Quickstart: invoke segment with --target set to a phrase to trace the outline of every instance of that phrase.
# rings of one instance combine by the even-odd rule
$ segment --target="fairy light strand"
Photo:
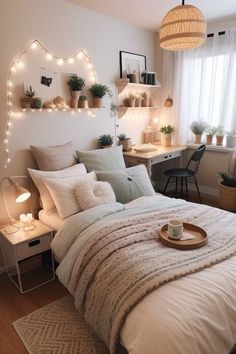
[[[81,49],[74,54],[66,57],[62,57],[58,56],[51,52],[38,40],[33,40],[26,48],[17,58],[11,65],[8,73],[7,82],[7,116],[5,132],[3,140],[3,144],[5,152],[6,157],[4,166],[6,169],[11,160],[10,154],[8,146],[9,141],[10,131],[13,127],[12,118],[18,114],[12,110],[13,105],[12,100],[13,96],[12,92],[13,86],[12,77],[16,71],[24,68],[24,63],[23,59],[25,55],[30,49],[35,50],[39,50],[43,51],[45,55],[45,59],[49,61],[55,60],[58,66],[62,66],[67,63],[72,65],[72,64],[76,63],[76,58],[80,60],[85,58],[87,62],[87,68],[89,71],[89,79],[91,82],[93,84],[97,82],[97,78],[94,66],[89,56],[85,50]],[[22,109],[23,112],[28,111],[28,109]],[[52,110],[48,108],[47,112],[52,112]],[[40,108],[39,111],[43,111]],[[76,110],[79,112],[82,110]],[[31,109],[30,111],[35,111]]]

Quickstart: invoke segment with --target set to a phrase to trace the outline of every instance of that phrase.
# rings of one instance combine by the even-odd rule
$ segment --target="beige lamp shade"
[[[15,200],[18,204],[19,203],[26,201],[31,195],[31,193],[25,188],[21,186],[12,179],[12,178],[9,177],[7,178],[10,183],[14,188],[15,196]]]
[[[206,38],[206,22],[204,17],[202,13],[199,9],[192,5],[184,5],[184,4],[174,8],[167,13],[162,22],[159,33],[160,37],[160,45],[163,49],[175,51],[188,49],[195,48],[201,46],[204,42]]]

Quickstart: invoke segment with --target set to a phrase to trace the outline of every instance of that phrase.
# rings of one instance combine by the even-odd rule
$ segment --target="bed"
[[[119,341],[129,354],[171,354],[228,354],[236,342],[236,284],[235,280],[236,260],[236,215],[203,205],[199,205],[158,195],[150,197],[139,198],[125,205],[116,203],[96,207],[69,217],[57,233],[52,244],[52,248],[60,264],[56,271],[60,280],[75,298],[75,305],[97,333],[107,344],[112,354],[117,352]],[[195,223],[207,230],[209,237],[209,243],[200,250],[182,251],[170,249],[162,245],[158,238],[158,230],[161,225],[167,222],[169,218],[177,215],[186,221]],[[144,279],[151,272],[162,279],[159,283],[150,278],[144,288],[140,278],[134,283],[134,278],[143,275]],[[152,268],[145,273],[141,265],[145,259],[148,267],[152,266],[147,257],[152,258],[152,263],[161,264],[163,270]],[[126,240],[135,236],[135,241]],[[170,263],[166,262],[165,258],[172,259]],[[153,247],[159,250],[153,253]],[[165,265],[167,269],[164,273]]]

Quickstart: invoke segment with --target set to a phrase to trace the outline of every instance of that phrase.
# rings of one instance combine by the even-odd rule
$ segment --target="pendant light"
[[[206,22],[204,17],[202,13],[199,9],[192,5],[185,5],[185,1],[183,0],[182,5],[175,7],[168,12],[165,16],[160,27],[160,45],[163,49],[175,51],[188,49],[195,48],[201,46],[204,42],[206,38]]]

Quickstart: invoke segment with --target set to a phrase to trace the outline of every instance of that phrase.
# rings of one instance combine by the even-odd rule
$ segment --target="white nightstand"
[[[4,228],[0,230],[1,234],[1,239],[2,251],[7,273],[9,277],[21,292],[24,293],[44,284],[55,279],[54,264],[53,254],[50,248],[50,245],[54,235],[54,231],[50,228],[38,220],[33,220],[34,230],[26,231],[22,228],[11,234],[7,234]]]

